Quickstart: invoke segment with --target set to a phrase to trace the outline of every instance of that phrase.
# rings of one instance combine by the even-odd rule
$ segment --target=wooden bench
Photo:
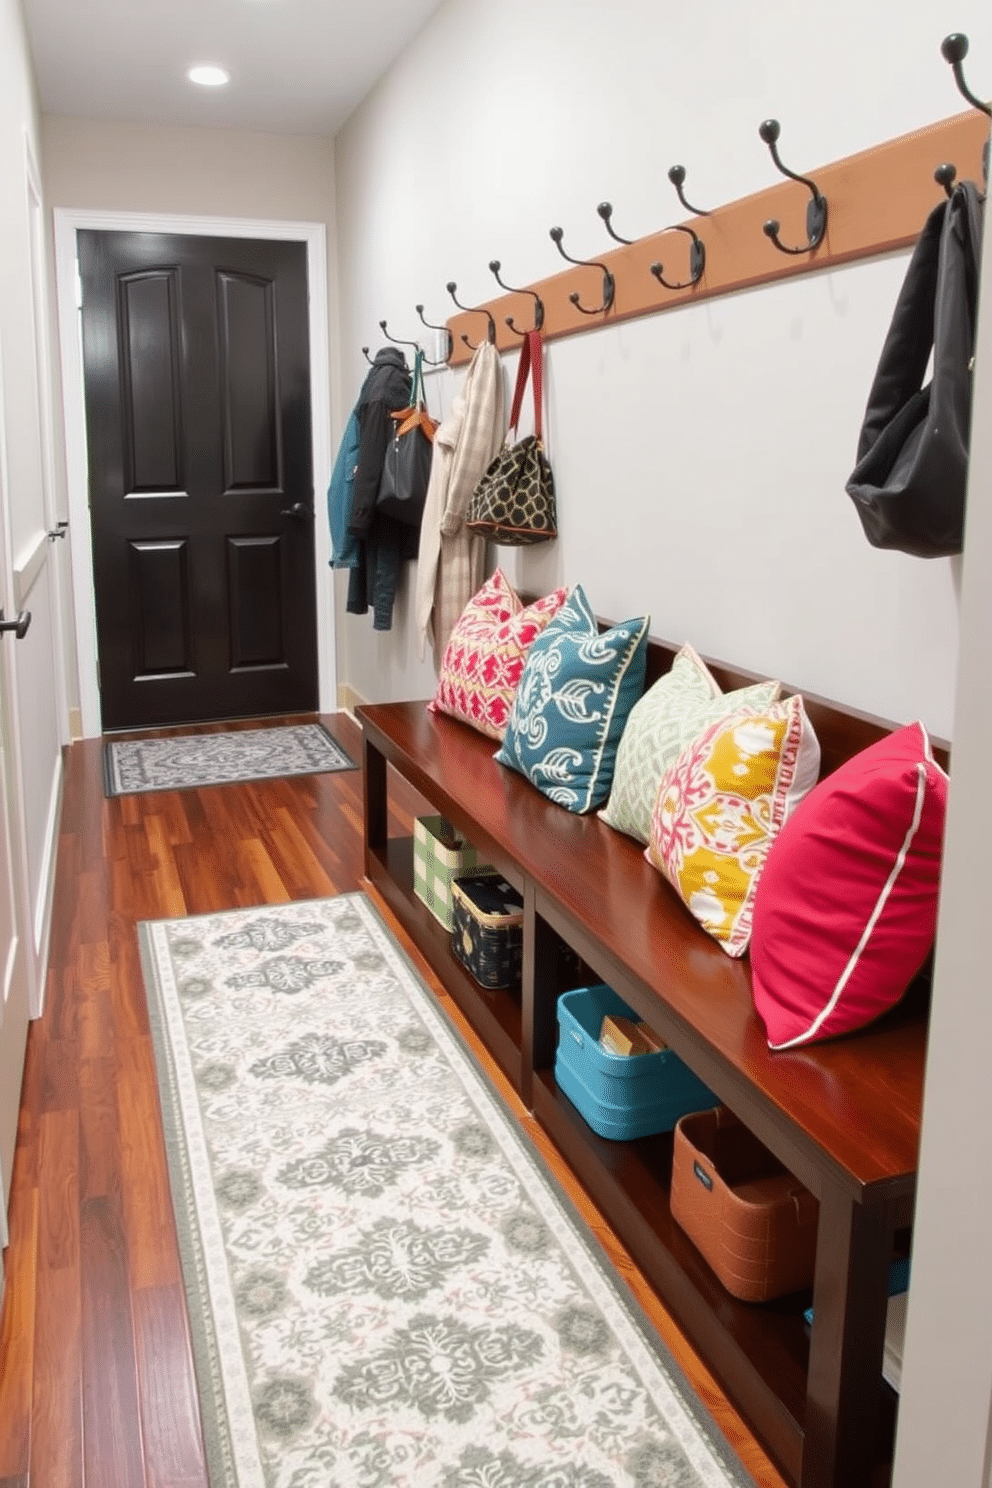
[[[606,826],[596,815],[576,816],[544,798],[524,777],[493,762],[495,742],[418,701],[361,706],[356,710],[363,729],[366,873],[589,1193],[785,1476],[803,1488],[867,1488],[888,1481],[897,1400],[882,1380],[887,1270],[896,1242],[907,1237],[914,1201],[926,1038],[927,988],[918,985],[886,1019],[854,1036],[796,1051],[771,1053],[752,1002],[749,965],[731,958],[698,926],[634,841]],[[671,1134],[618,1144],[599,1138],[556,1087],[553,1070],[557,1033],[556,998],[574,984],[574,959],[561,954],[565,945],[644,1018],[820,1201],[813,1328],[802,1320],[809,1293],[763,1305],[739,1303],[728,1294],[669,1214]],[[391,766],[479,849],[524,896],[523,985],[505,992],[482,991],[451,952],[449,936],[414,894],[412,839],[388,836],[387,766]],[[892,729],[893,724],[803,693],[827,772]],[[678,647],[651,640],[646,687],[669,668]],[[757,681],[755,674],[708,663],[725,691]],[[946,747],[934,751],[946,766]]]

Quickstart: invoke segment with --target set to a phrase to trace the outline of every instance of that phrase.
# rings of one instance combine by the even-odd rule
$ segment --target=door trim
[[[337,690],[333,590],[328,578],[331,555],[328,523],[321,520],[321,493],[327,490],[331,468],[330,397],[326,227],[323,223],[208,217],[56,208],[53,213],[57,295],[66,447],[66,463],[82,737],[98,737],[101,732],[100,697],[97,676],[97,641],[85,428],[85,408],[80,331],[76,233],[84,229],[303,241],[307,247],[314,496],[315,510],[315,572],[319,710],[335,712]]]
[[[44,198],[40,174],[29,134],[24,130],[26,198],[30,248],[30,272],[36,371],[38,383],[38,411],[41,451],[43,536],[54,529],[60,517],[55,460],[55,415],[53,397],[53,373],[54,355],[48,285],[50,271],[46,239]],[[58,550],[51,550],[46,541],[36,567],[27,579],[19,602],[23,602],[41,567],[50,562],[51,588],[51,616],[54,635],[53,672],[60,744],[65,746],[70,740],[66,642],[66,601],[69,578],[69,566],[62,542]],[[14,554],[15,575],[21,561]]]

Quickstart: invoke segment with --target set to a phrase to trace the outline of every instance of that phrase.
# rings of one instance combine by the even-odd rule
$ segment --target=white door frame
[[[327,490],[331,467],[326,255],[326,231],[323,223],[190,216],[55,208],[54,213],[54,243],[65,428],[67,478],[82,737],[98,737],[102,730],[97,668],[97,640],[85,427],[84,387],[79,314],[79,292],[76,231],[85,229],[304,241],[307,247],[313,467],[315,503],[315,566],[319,710],[336,711],[337,695],[333,593],[329,575],[331,554],[328,524],[322,517],[321,494]]]
[[[66,546],[65,538],[53,548],[48,535],[55,530],[59,518],[55,458],[52,367],[52,345],[48,296],[48,266],[45,226],[44,199],[39,171],[28,135],[25,130],[24,140],[27,205],[31,257],[30,269],[38,396],[38,409],[42,479],[42,506],[45,529],[39,536],[40,552],[37,545],[30,565],[32,572],[31,582],[44,562],[50,561],[50,587],[53,636],[53,669],[60,744],[64,745],[70,742],[69,710],[65,646],[65,607],[70,565],[63,551]]]

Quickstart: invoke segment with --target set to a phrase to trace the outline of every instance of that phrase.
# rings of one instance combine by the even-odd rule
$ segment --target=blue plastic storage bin
[[[563,994],[558,1001],[559,1039],[554,1072],[558,1086],[597,1134],[612,1140],[627,1140],[671,1130],[682,1115],[718,1105],[718,1098],[670,1049],[632,1056],[613,1056],[598,1044],[603,1016],[639,1017],[610,987],[600,983]]]

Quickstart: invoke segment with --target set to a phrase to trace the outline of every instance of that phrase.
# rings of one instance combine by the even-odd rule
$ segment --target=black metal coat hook
[[[534,290],[527,288],[517,289],[505,283],[500,276],[501,262],[497,259],[489,262],[489,268],[499,285],[504,289],[510,292],[531,295],[534,300],[534,324],[531,330],[540,331],[544,325],[545,308],[542,300]],[[505,316],[505,322],[514,334],[521,336],[526,336],[528,331],[517,326],[511,316]]]
[[[413,347],[420,354],[423,365],[437,366],[445,365],[447,358],[436,360],[427,358],[419,342],[414,340],[406,340],[392,336],[388,331],[386,321],[382,319],[379,323],[383,333],[389,341],[402,346],[408,345]],[[447,327],[436,327],[434,328],[447,330]],[[450,344],[450,332],[449,334],[449,346]]]
[[[485,314],[488,322],[488,340],[495,345],[496,339],[496,328],[494,319],[491,313],[483,307],[472,307],[461,304],[456,297],[457,284],[453,281],[449,281],[446,286],[447,290],[458,308],[473,313]],[[467,335],[463,333],[461,337],[466,346],[473,350],[477,349],[477,345],[470,342]]]
[[[682,189],[686,174],[684,167],[677,165],[669,169],[668,176],[675,186],[680,199],[687,209],[698,215],[710,215],[709,213],[694,207],[685,199]],[[612,227],[612,204],[605,201],[597,205],[597,211],[612,238],[628,247],[635,241],[620,236]],[[693,232],[694,245],[699,244],[699,240]],[[695,282],[699,276],[697,273],[691,282]],[[686,228],[681,230],[692,231]]]
[[[608,232],[615,241],[628,246],[634,241],[620,236],[614,229],[612,225],[612,216],[613,208],[611,203],[604,201],[597,206],[597,213],[601,217]]]
[[[682,225],[673,225],[668,231],[673,230],[688,234],[692,239],[690,250],[690,279],[683,283],[671,283],[663,277],[664,266],[659,261],[650,265],[650,272],[662,285],[671,290],[678,290],[694,286],[701,277],[705,267],[705,245],[692,228]]]
[[[413,346],[418,352],[421,348],[419,343],[413,340],[405,340],[394,337],[388,332],[386,319],[379,321],[380,328],[383,334],[387,339],[395,344]]]
[[[775,165],[782,174],[805,185],[811,193],[811,200],[807,206],[806,223],[809,242],[799,247],[791,247],[782,243],[778,236],[780,224],[776,219],[770,219],[763,224],[763,231],[780,251],[795,255],[807,253],[819,246],[825,234],[827,222],[827,200],[821,193],[813,181],[790,170],[784,166],[778,154],[777,143],[780,132],[780,123],[774,119],[767,119],[759,127],[759,136],[768,146]]]
[[[370,365],[374,365],[374,359],[369,354],[369,347],[364,345],[361,349],[365,358]]]
[[[579,260],[570,256],[562,246],[563,228],[554,227],[549,230],[549,234],[564,259],[576,265],[599,268],[603,276],[603,303],[600,307],[589,308],[581,304],[578,292],[572,292],[569,296],[570,301],[582,314],[595,315],[603,313],[611,307],[615,294],[615,281],[613,275],[605,265],[596,261]]]
[[[992,117],[992,106],[982,101],[968,88],[963,75],[962,62],[968,52],[969,44],[967,36],[961,33],[953,33],[945,37],[941,45],[941,53],[951,66],[955,81],[960,92],[969,103],[987,116]],[[982,153],[983,169],[986,182],[989,176],[989,162],[990,146],[987,140]],[[950,190],[944,181],[940,180],[940,184],[944,185],[950,196]],[[935,172],[935,179],[939,179]]]
[[[453,349],[453,339],[449,328],[445,324],[438,325],[425,320],[423,304],[417,304],[415,308],[418,315],[424,325],[431,329],[445,332],[447,340],[447,352],[442,361],[431,361],[425,357],[424,361],[431,365],[442,365],[450,359]]]
[[[968,88],[963,75],[962,63],[969,50],[968,36],[960,33],[952,33],[946,37],[941,44],[941,54],[951,66],[955,81],[960,92],[971,105],[992,118],[992,106],[981,100]]]
[[[951,163],[943,163],[936,168],[933,174],[935,182],[943,188],[949,199],[953,192],[953,188],[957,173],[955,165]]]
[[[687,209],[697,215],[708,216],[709,212],[693,206],[687,201],[683,192],[683,186],[686,175],[685,167],[677,164],[672,166],[668,172],[668,177],[674,186],[681,202]]]

